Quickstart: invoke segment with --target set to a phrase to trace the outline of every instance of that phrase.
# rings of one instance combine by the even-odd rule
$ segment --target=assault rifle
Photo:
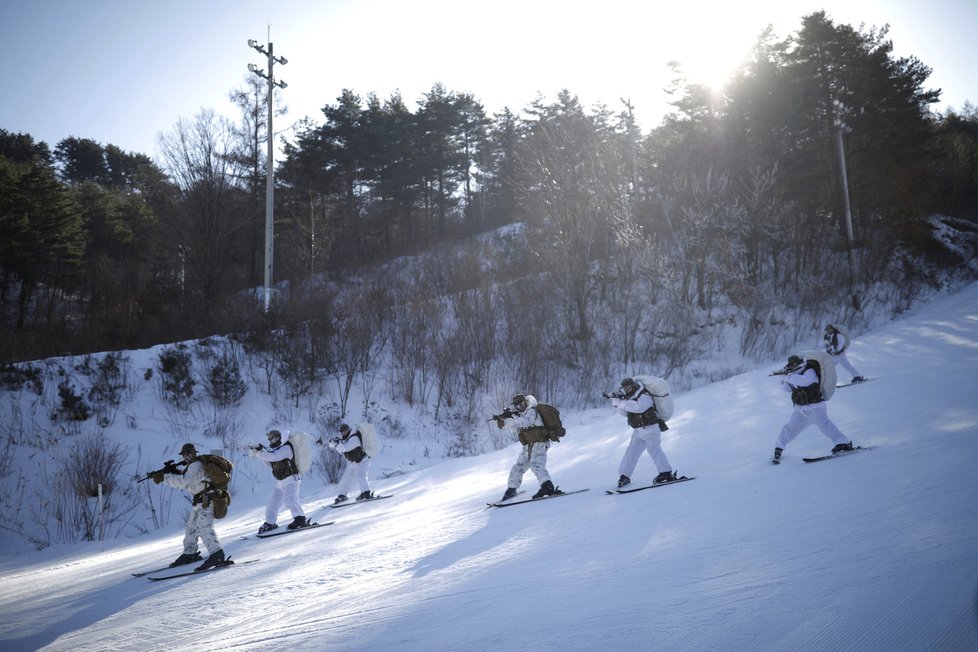
[[[486,421],[494,421],[502,419],[508,419],[517,416],[517,413],[512,410],[512,409],[507,407],[499,415],[494,415]]]
[[[787,363],[783,368],[773,371],[768,376],[775,376],[788,375],[794,371],[801,368],[801,367],[797,365],[793,366]]]
[[[625,400],[627,398],[625,394],[621,391],[617,391],[609,393],[607,392],[602,392],[602,398],[609,399],[616,398],[621,400]]]
[[[173,474],[180,473],[179,465],[186,464],[183,462],[175,463],[172,459],[166,461],[161,469],[147,473],[145,477],[137,481],[137,483],[150,479],[155,475],[170,473]]]

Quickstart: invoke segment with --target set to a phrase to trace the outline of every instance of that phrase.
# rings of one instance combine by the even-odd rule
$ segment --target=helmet
[[[193,457],[197,457],[197,452],[195,446],[191,443],[187,443],[182,446],[180,453],[181,456],[186,455]]]
[[[826,333],[832,333],[836,331],[836,328],[831,324],[827,324],[824,329]]]
[[[344,423],[340,425],[339,430],[340,433],[345,436],[349,433],[351,429],[349,425],[345,423]]]
[[[796,355],[791,355],[788,359],[785,369],[789,371],[794,371],[799,369],[804,366],[805,362],[800,356]]]
[[[271,446],[277,446],[281,443],[282,433],[278,429],[269,430],[266,436]]]
[[[512,397],[511,405],[515,407],[519,407],[523,404],[527,402],[527,397],[523,394],[518,394]]]
[[[638,384],[635,380],[630,377],[627,377],[621,380],[620,386],[624,391],[627,396],[631,394],[638,389]]]

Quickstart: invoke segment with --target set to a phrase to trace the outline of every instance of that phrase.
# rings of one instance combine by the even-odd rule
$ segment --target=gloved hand
[[[502,418],[497,418],[496,421],[497,428],[502,429],[505,427],[505,422]]]
[[[613,397],[611,400],[612,406],[616,408],[620,406],[622,399],[621,399],[617,397]]]
[[[255,446],[249,446],[247,450],[248,455],[253,458],[257,458],[259,454],[263,447],[260,443],[259,445]]]
[[[328,443],[328,447],[335,450],[339,442],[337,439],[330,439]]]

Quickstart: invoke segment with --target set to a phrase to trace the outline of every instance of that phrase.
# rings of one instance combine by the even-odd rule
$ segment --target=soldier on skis
[[[661,435],[663,427],[655,406],[653,394],[643,384],[630,377],[621,380],[621,390],[606,397],[611,399],[611,405],[627,418],[627,422],[633,429],[629,444],[620,462],[618,488],[631,484],[631,477],[643,451],[649,454],[659,474],[653,480],[653,485],[678,479],[661,445]]]
[[[196,570],[206,570],[225,561],[223,547],[216,534],[214,527],[214,505],[210,502],[205,508],[203,495],[209,486],[209,479],[206,474],[204,464],[198,459],[195,445],[188,443],[181,448],[180,454],[185,468],[182,473],[152,472],[149,477],[157,484],[163,483],[174,488],[187,491],[192,498],[193,503],[186,525],[186,531],[183,543],[185,551],[169,566],[173,567],[202,560],[198,547],[198,539],[204,543],[209,555]]]
[[[851,383],[857,383],[866,380],[849,361],[846,354],[846,350],[850,343],[848,332],[840,326],[828,324],[825,329],[823,338],[826,344],[826,351],[852,375]]]
[[[346,460],[346,468],[338,483],[339,494],[334,501],[334,505],[348,501],[347,491],[355,484],[359,492],[355,500],[360,501],[372,498],[373,496],[368,483],[368,473],[370,468],[371,460],[364,449],[363,436],[359,431],[354,431],[348,424],[342,423],[339,429],[340,437],[332,439],[328,442],[328,446],[343,455]]]
[[[823,434],[834,442],[832,453],[854,450],[851,440],[843,434],[829,418],[827,412],[827,403],[820,386],[821,380],[814,364],[798,355],[791,355],[783,369],[775,374],[783,376],[782,381],[785,390],[790,393],[794,410],[788,422],[782,429],[776,443],[773,462],[779,462],[784,448],[803,430],[810,425],[815,424]]]
[[[516,433],[522,445],[520,453],[510,472],[506,489],[502,501],[515,497],[527,470],[532,470],[541,486],[532,498],[536,499],[563,493],[553,483],[546,467],[551,438],[537,409],[538,402],[534,396],[527,394],[517,394],[512,400],[510,407],[494,417],[498,428],[502,429],[508,426]]]
[[[308,525],[304,511],[299,501],[298,496],[301,484],[301,478],[295,462],[295,454],[292,445],[287,441],[283,443],[283,434],[278,430],[274,429],[267,432],[268,448],[260,444],[247,450],[250,455],[270,465],[276,483],[266,507],[265,521],[259,528],[258,532],[263,533],[277,528],[277,516],[283,504],[290,510],[294,520],[286,527],[291,530]]]

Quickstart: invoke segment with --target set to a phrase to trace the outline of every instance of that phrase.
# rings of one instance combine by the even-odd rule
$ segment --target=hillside
[[[664,440],[674,466],[697,480],[630,496],[606,496],[629,432],[608,409],[568,414],[569,435],[551,450],[550,469],[559,486],[589,493],[495,511],[484,504],[500,495],[517,447],[473,458],[454,459],[374,483],[392,500],[328,511],[331,490],[312,481],[303,493],[311,516],[336,525],[265,541],[244,538],[259,525],[268,485],[260,482],[251,496],[239,487],[231,515],[218,526],[225,548],[235,559],[259,561],[205,576],[153,584],[128,573],[157,566],[178,554],[183,526],[178,522],[139,538],[67,545],[2,559],[0,642],[4,650],[513,650],[687,649],[692,650],[959,650],[978,648],[978,557],[977,485],[973,481],[978,449],[978,395],[973,376],[978,360],[978,283],[856,340],[850,357],[874,382],[837,391],[829,415],[856,443],[875,447],[845,458],[807,466],[800,457],[828,451],[828,440],[809,428],[788,449],[780,467],[768,463],[774,439],[790,412],[787,399],[765,367],[677,397],[677,413]],[[638,472],[651,476],[651,463],[643,457]]]

